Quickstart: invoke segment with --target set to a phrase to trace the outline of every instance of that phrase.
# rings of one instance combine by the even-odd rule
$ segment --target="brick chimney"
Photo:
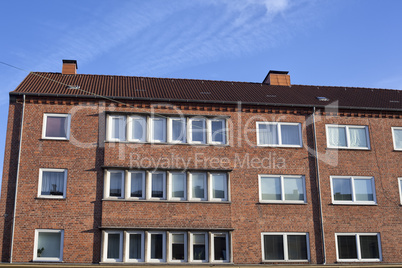
[[[263,84],[273,85],[284,86],[289,86],[291,85],[290,80],[290,76],[289,76],[287,71],[278,71],[270,70],[263,82]]]
[[[63,64],[62,69],[62,74],[67,74],[74,75],[78,72],[75,71],[78,69],[77,62],[76,60],[62,60]]]

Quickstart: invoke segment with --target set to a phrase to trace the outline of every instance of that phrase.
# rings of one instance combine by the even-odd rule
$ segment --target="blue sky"
[[[344,86],[402,89],[402,15],[402,1],[392,0],[177,0],[84,0],[57,1],[45,0],[30,1],[15,0],[0,2],[0,61],[28,71],[61,72],[61,59],[74,59],[78,61],[78,74],[105,74],[256,82],[261,82],[270,70],[288,70],[293,84]],[[28,73],[0,63],[0,167],[2,172],[8,108],[9,95]]]

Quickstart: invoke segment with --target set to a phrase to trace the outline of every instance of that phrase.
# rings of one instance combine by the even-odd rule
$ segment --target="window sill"
[[[347,150],[356,151],[371,151],[371,148],[345,148],[331,147],[327,147],[324,149],[329,150],[334,150],[349,151]]]
[[[281,263],[293,263],[291,264],[300,263],[308,263],[311,261],[309,260],[268,260],[270,261],[266,260],[263,260],[262,263],[263,264]]]
[[[305,205],[309,204],[306,202],[302,202],[304,203],[300,202],[265,202],[259,201],[261,202],[257,202],[256,204],[263,205]]]
[[[148,145],[174,145],[200,146],[205,146],[224,147],[230,147],[230,145],[229,144],[209,143],[179,143],[159,142],[145,142],[125,141],[112,141],[106,140],[103,142],[108,143],[116,143],[129,144]]]
[[[334,203],[330,203],[331,205],[336,206],[378,206],[378,204],[376,203],[336,203],[332,202]]]
[[[39,197],[35,197],[36,200],[66,200],[66,198],[64,197],[54,197],[48,196],[50,197],[41,196]]]
[[[287,146],[283,145],[259,145],[255,146],[258,148],[260,147],[264,148],[268,147],[269,148],[280,148],[284,149],[289,148],[297,149],[301,149],[304,147],[301,145],[291,145]]]
[[[230,204],[233,202],[229,201],[209,201],[207,200],[203,201],[193,200],[195,201],[185,200],[168,200],[146,199],[122,199],[124,198],[119,199],[103,198],[102,201],[107,201],[126,202],[151,202],[151,203],[155,202],[174,203],[193,203],[212,204]]]
[[[63,142],[61,141],[67,142],[71,141],[68,139],[64,139],[50,138],[40,138],[39,141],[58,141]]]

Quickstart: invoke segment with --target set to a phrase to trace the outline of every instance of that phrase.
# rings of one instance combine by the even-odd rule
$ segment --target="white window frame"
[[[188,185],[188,176],[187,172],[173,171],[169,171],[168,174],[168,200],[177,201],[183,201],[187,200],[187,195],[188,189],[187,191]],[[180,174],[184,175],[184,197],[180,198],[181,197],[172,197],[173,181],[173,177],[172,179],[173,174]]]
[[[402,151],[402,146],[401,148],[397,148],[396,144],[396,140],[394,132],[396,130],[402,130],[402,127],[393,127],[391,128],[392,130],[393,144],[395,152],[396,151]]]
[[[398,179],[398,184],[400,199],[400,203],[402,206],[402,177],[401,177],[399,178]]]
[[[62,262],[63,260],[63,256],[64,236],[64,230],[48,229],[35,229],[34,245],[33,260],[34,261],[53,262]],[[59,233],[60,235],[60,256],[59,258],[47,257],[39,257],[37,256],[38,246],[39,233]]]
[[[262,203],[293,203],[302,204],[306,203],[306,187],[305,176],[301,175],[285,175],[265,174],[260,174],[259,176],[258,174],[259,192],[259,202]],[[281,195],[281,200],[266,200],[262,199],[262,185],[261,181],[264,177],[268,177],[275,178],[280,177]],[[305,200],[285,200],[285,193],[284,180],[285,176],[287,178],[301,178],[303,183],[304,199]]]
[[[151,171],[147,172],[146,192],[146,199],[149,200],[166,200],[166,194],[167,190],[166,183],[166,173],[167,172],[158,170],[156,171]],[[156,174],[154,173],[159,173],[163,174],[163,197],[152,197],[152,174]]]
[[[227,126],[226,119],[218,118],[211,118],[213,119],[208,119],[207,123],[208,135],[207,140],[208,138],[208,144],[212,144],[216,145],[223,144],[227,144]],[[217,141],[213,141],[212,122],[214,121],[217,122],[221,122],[222,130],[223,130],[222,134],[224,138],[224,141],[222,142]]]
[[[167,141],[167,121],[165,117],[153,116],[149,116],[148,119],[148,141],[151,143],[166,143]],[[154,130],[153,123],[157,120],[162,120],[163,124],[163,139],[161,140],[153,139],[154,134]]]
[[[125,175],[126,175],[124,170],[105,170],[105,174],[104,193],[104,198],[107,199],[124,199],[125,197]],[[121,195],[120,197],[110,196],[110,173],[121,173],[122,175]]]
[[[189,262],[198,263],[204,263],[209,262],[209,248],[208,244],[209,238],[208,233],[204,232],[194,232],[190,233],[190,246],[189,255],[190,255],[188,259],[189,259]],[[193,256],[194,250],[193,252],[194,240],[194,235],[197,235],[195,234],[200,234],[204,235],[205,239],[205,260],[194,260]]]
[[[125,196],[128,198],[126,199],[140,200],[145,199],[146,195],[146,173],[145,171],[137,170],[131,170],[127,172],[126,177],[126,184],[125,182],[126,188],[125,186],[126,191]],[[142,196],[140,197],[132,197],[131,194],[131,183],[132,175],[133,173],[137,173],[142,174]]]
[[[109,114],[107,118],[107,141],[119,142],[120,141],[126,141],[127,137],[127,120],[125,115],[111,115]],[[124,130],[123,129],[124,136],[122,139],[116,138],[112,138],[112,120],[115,118],[119,118],[123,120]]]
[[[147,123],[147,118],[146,116],[136,115],[130,115],[129,117],[128,115],[127,133],[128,131],[127,140],[127,141],[134,142],[146,142],[147,140],[147,128],[148,130]],[[138,119],[142,120],[143,124],[142,139],[136,139],[132,138],[133,133],[132,129],[133,125],[133,121],[134,119]]]
[[[187,130],[188,134],[187,135],[189,144],[206,144],[207,142],[207,119],[202,117],[192,117],[188,118]],[[192,125],[193,121],[198,121],[201,120],[203,121],[203,140],[201,141],[193,141]]]
[[[167,121],[168,125],[167,139],[168,143],[172,143],[175,144],[180,143],[178,144],[183,144],[187,143],[187,122],[186,118],[180,117],[169,117]],[[183,136],[183,140],[174,140],[172,136],[173,136],[173,121],[181,121],[184,126]]]
[[[70,135],[71,119],[71,115],[69,114],[48,113],[47,113],[44,113],[43,118],[42,137],[42,139],[59,140],[69,140]],[[47,137],[46,135],[47,123],[47,119],[48,115],[50,117],[63,117],[67,118],[67,126],[66,137]]]
[[[326,132],[327,148],[344,149],[363,150],[369,150],[371,149],[369,133],[368,126],[360,125],[346,125],[330,124],[326,124]],[[329,127],[345,128],[346,136],[346,146],[331,146],[330,143],[330,138],[328,134],[329,132]],[[352,128],[360,128],[365,129],[366,137],[367,147],[351,147],[350,144],[350,133],[349,129]]]
[[[146,233],[147,239],[147,252],[146,261],[152,263],[166,262],[166,232],[164,231],[149,231]],[[162,247],[162,259],[152,259],[151,256],[151,235],[154,234],[162,234],[162,240],[163,238]]]
[[[59,199],[64,199],[66,198],[67,182],[67,169],[56,169],[44,168],[40,168],[39,171],[39,176],[38,191],[38,195],[36,195],[40,198]],[[62,196],[52,195],[42,195],[41,193],[43,176],[43,172],[63,172],[64,174],[64,179],[63,184],[64,182],[63,190],[63,194]]]
[[[205,172],[189,172],[188,177],[189,178],[188,181],[189,200],[192,201],[207,201],[208,199],[208,182],[207,173]],[[201,198],[193,197],[192,185],[193,187],[192,178],[193,174],[202,174],[204,177],[204,198]]]
[[[310,248],[309,233],[301,232],[262,232],[261,235],[261,241],[262,257],[262,261],[265,262],[309,262],[310,260]],[[264,236],[266,235],[282,235],[283,240],[284,252],[284,259],[282,260],[265,260]],[[306,236],[307,257],[307,259],[305,260],[289,260],[288,243],[287,235],[288,236],[295,235],[302,235]]]
[[[187,243],[188,239],[187,236],[187,232],[173,231],[175,232],[169,232],[169,262],[176,263],[181,263],[188,262],[188,248]],[[176,234],[180,234],[184,235],[184,260],[173,260],[172,255],[173,251],[172,247],[173,243],[173,239],[172,236]]]
[[[376,193],[374,177],[366,176],[330,176],[331,190],[331,196],[332,202],[333,204],[352,205],[376,205],[377,203],[376,197]],[[346,201],[338,200],[334,200],[334,193],[333,180],[336,179],[349,179],[351,184],[352,200],[353,201],[344,200]],[[373,201],[356,201],[356,196],[354,180],[364,179],[366,180],[370,178],[371,182],[373,191]]]
[[[103,232],[103,247],[102,258],[103,262],[122,262],[123,260],[123,231],[121,231],[107,230]],[[120,238],[119,245],[119,258],[117,259],[108,258],[107,256],[108,246],[108,238],[109,234],[119,234]]]
[[[226,173],[208,172],[208,196],[209,196],[208,200],[211,201],[228,201],[228,174]],[[222,175],[225,177],[224,182],[224,198],[214,198],[213,195],[213,175]]]
[[[303,145],[302,140],[302,136],[301,123],[295,122],[273,122],[260,121],[256,122],[256,130],[257,145],[263,147],[280,147],[297,148],[301,148]],[[277,126],[278,144],[260,144],[260,125],[275,125]],[[282,144],[281,126],[283,125],[289,125],[298,126],[299,138],[299,144],[293,145]]]
[[[124,258],[124,262],[135,263],[140,262],[144,262],[145,258],[144,253],[145,255],[145,244],[144,231],[126,231],[125,234],[125,239]],[[137,234],[141,235],[141,258],[139,259],[132,259],[129,257],[130,241],[130,235],[133,234]]]
[[[211,262],[218,263],[225,263],[230,261],[229,249],[229,236],[227,232],[211,232],[210,238],[211,248]],[[226,246],[226,259],[224,260],[215,260],[215,244],[214,237],[216,236],[225,236]]]
[[[336,257],[338,262],[378,262],[382,261],[382,256],[381,243],[380,234],[378,233],[335,233],[336,253]],[[355,236],[356,238],[357,259],[340,259],[339,256],[338,236]],[[378,247],[379,253],[379,258],[377,259],[363,259],[362,260],[361,255],[360,236],[377,236]]]

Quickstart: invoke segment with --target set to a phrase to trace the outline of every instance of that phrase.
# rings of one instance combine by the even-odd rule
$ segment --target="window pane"
[[[205,120],[203,119],[198,119],[196,120],[192,120],[191,126],[192,140],[194,142],[198,142],[205,143]]]
[[[308,260],[306,235],[289,235],[287,236],[288,242],[288,256],[289,260]]]
[[[350,127],[349,129],[350,141],[350,147],[368,147],[366,135],[366,129],[364,128],[354,128]]]
[[[184,234],[172,234],[172,260],[184,260],[184,249],[185,251],[184,244]]]
[[[339,201],[345,200],[350,201],[352,201],[352,191],[351,186],[350,179],[334,179],[332,180],[333,184],[333,188],[334,200]]]
[[[281,132],[282,144],[285,145],[300,145],[300,139],[299,126],[297,125],[281,125]]]
[[[357,259],[357,255],[356,240],[355,236],[339,236],[337,237],[338,245],[338,254],[339,254],[338,258],[341,259]]]
[[[285,176],[284,181],[285,200],[304,200],[304,195],[303,178],[296,178],[286,177]]]
[[[212,192],[213,198],[219,198],[223,199],[225,198],[226,186],[226,175],[224,174],[211,174],[212,180]]]
[[[161,234],[151,234],[151,259],[162,259],[163,257],[163,235]]]
[[[164,196],[163,193],[164,189],[163,184],[163,173],[152,173],[152,197],[164,198],[162,197]]]
[[[38,243],[37,247],[38,251],[37,253],[37,257],[47,257],[60,258],[61,237],[61,233],[49,232],[39,232],[38,235]],[[41,253],[38,252],[41,251]]]
[[[141,253],[142,246],[141,243],[141,234],[130,234],[129,237],[129,258],[132,259],[140,259],[142,258]]]
[[[118,172],[111,172],[110,175],[110,189],[109,196],[117,197],[121,197],[122,191],[122,173]]]
[[[111,128],[112,126],[111,138],[113,139],[124,140],[125,138],[125,126],[124,119],[121,117],[112,117]]]
[[[186,179],[186,175],[183,173],[173,173],[171,174],[172,184],[172,194],[171,192],[172,197],[180,198],[184,198],[185,197],[186,183],[185,185]]]
[[[172,141],[176,141],[185,142],[186,125],[184,119],[172,119]]]
[[[166,142],[166,120],[163,118],[152,118],[151,122],[152,126],[152,140],[155,141]]]
[[[345,147],[347,146],[346,139],[346,128],[344,127],[328,127],[328,131],[327,136],[328,134],[328,140],[329,146],[338,147]]]
[[[355,191],[355,195],[356,201],[374,201],[374,198],[372,186],[372,180],[370,179],[355,179],[354,181]]]
[[[278,136],[277,125],[271,124],[260,124],[258,125],[259,137],[259,141],[258,141],[260,145],[268,144],[271,145],[278,145]]]
[[[64,186],[64,172],[57,172],[43,171],[42,174],[42,178],[41,195],[50,195],[63,196]]]
[[[262,177],[261,180],[261,194],[262,200],[281,200],[281,186],[280,177]]]
[[[205,198],[205,174],[195,173],[193,174],[192,175],[192,197],[195,198]]]
[[[225,143],[225,127],[224,125],[225,121],[221,120],[212,120],[211,123],[212,141],[214,142]]]
[[[281,235],[265,235],[264,238],[264,259],[267,260],[284,260],[284,253],[283,236]]]
[[[143,182],[143,173],[131,173],[131,197],[139,197],[139,198],[143,197],[143,187],[144,189]]]
[[[63,116],[64,117],[56,116],[47,116],[46,129],[46,137],[65,138],[67,138],[68,124],[68,118]]]
[[[366,259],[379,259],[378,236],[370,236],[360,235],[360,236],[361,258]]]
[[[108,239],[107,258],[109,259],[119,259],[120,257],[120,234],[108,234]]]
[[[395,149],[402,149],[402,129],[394,129],[393,131],[395,143]]]
[[[131,119],[132,121],[132,135],[131,139],[141,141],[145,141],[146,125],[146,119],[141,117],[135,117]]]
[[[227,258],[226,239],[226,235],[215,235],[214,238],[214,260],[226,260]]]
[[[193,259],[196,260],[205,260],[206,253],[205,242],[205,235],[203,234],[194,234],[193,237]]]

